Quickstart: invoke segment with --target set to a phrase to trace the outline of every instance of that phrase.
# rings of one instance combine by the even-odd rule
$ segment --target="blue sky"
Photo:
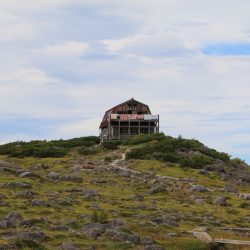
[[[237,1],[233,0],[208,1],[188,0],[129,0],[125,1],[109,0],[45,0],[41,1],[25,0],[1,0],[0,5],[0,143],[18,140],[67,138],[98,134],[98,127],[105,110],[132,97],[150,105],[152,112],[161,114],[161,130],[173,136],[181,135],[190,138],[197,138],[209,146],[229,153],[235,157],[240,157],[250,162],[250,41],[250,2],[246,0]]]

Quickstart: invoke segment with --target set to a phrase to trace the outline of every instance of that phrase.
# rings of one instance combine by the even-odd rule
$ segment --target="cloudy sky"
[[[173,136],[181,135],[188,138],[197,138],[209,146],[229,153],[235,157],[241,157],[250,163],[250,0],[212,0],[208,1],[192,0],[54,0],[0,0],[0,143],[19,140],[68,138],[87,135],[98,134],[98,126],[105,110],[132,97],[148,104],[154,114],[160,114],[161,122],[161,131]]]

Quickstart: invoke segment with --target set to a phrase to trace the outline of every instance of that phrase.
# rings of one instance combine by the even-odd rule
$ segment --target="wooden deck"
[[[193,236],[202,241],[206,243],[215,243],[226,244],[243,245],[250,246],[250,241],[239,240],[223,239],[213,239],[208,233],[204,232],[195,232],[194,230],[193,235]]]

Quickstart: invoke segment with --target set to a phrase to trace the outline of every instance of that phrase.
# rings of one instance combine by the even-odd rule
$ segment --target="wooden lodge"
[[[132,99],[122,103],[112,108],[105,112],[103,119],[100,125],[100,133],[101,141],[106,140],[126,140],[135,135],[141,134],[158,133],[159,131],[159,115],[152,115],[149,106],[138,101],[132,98]]]

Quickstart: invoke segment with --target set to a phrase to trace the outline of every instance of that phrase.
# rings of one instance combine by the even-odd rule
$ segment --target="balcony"
[[[146,115],[136,114],[111,114],[110,118],[113,122],[113,120],[122,121],[158,121],[159,119],[159,115],[152,115],[144,114]]]

